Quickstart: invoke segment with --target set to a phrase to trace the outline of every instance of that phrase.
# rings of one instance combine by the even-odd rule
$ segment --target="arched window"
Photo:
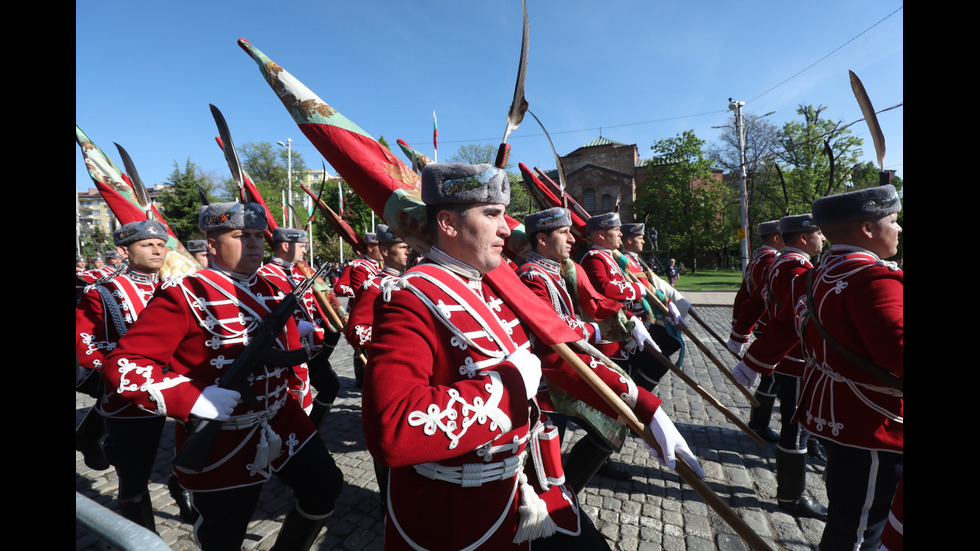
[[[591,214],[595,214],[595,190],[589,188],[584,191],[584,197],[583,206],[586,211]]]
[[[601,198],[601,213],[611,212],[613,209],[613,201],[611,195],[605,193]]]

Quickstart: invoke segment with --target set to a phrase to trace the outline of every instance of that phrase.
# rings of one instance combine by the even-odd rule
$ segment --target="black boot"
[[[311,548],[326,520],[329,514],[312,518],[301,511],[297,505],[286,517],[280,530],[272,551],[307,551]]]
[[[309,416],[310,420],[318,431],[324,419],[327,416],[333,404],[324,404],[316,400],[315,399]]]
[[[748,426],[751,429],[764,440],[771,443],[775,443],[779,441],[779,433],[770,428],[769,424],[774,406],[775,396],[767,396],[756,392],[755,397],[760,405],[751,408]]]
[[[789,453],[777,448],[776,456],[777,500],[779,508],[794,516],[804,518],[812,518],[825,521],[827,517],[827,509],[805,494],[806,453]]]
[[[582,491],[612,454],[613,450],[596,442],[594,438],[587,434],[578,441],[566,455],[563,461],[563,465],[566,483],[576,494]]]
[[[167,484],[170,494],[178,507],[179,511],[179,515],[183,521],[189,524],[194,524],[198,517],[198,512],[192,507],[191,500],[191,494],[179,484],[176,475],[171,474]]]
[[[104,418],[98,411],[96,407],[91,407],[76,429],[76,450],[83,454],[84,463],[91,469],[100,471],[108,469],[110,465],[102,449],[101,442],[106,433]]]
[[[614,462],[610,459],[607,459],[600,467],[597,474],[618,480],[630,480],[632,476],[628,468],[621,464]]]
[[[134,498],[119,502],[119,509],[120,515],[137,524],[155,533],[155,519],[148,491],[144,491],[143,493]]]
[[[387,514],[387,494],[389,469],[381,464],[376,460],[374,460],[374,469],[379,489],[379,499],[382,515]]]
[[[821,465],[826,465],[828,460],[826,452],[824,448],[816,438],[812,437],[807,441],[807,455],[815,462]]]

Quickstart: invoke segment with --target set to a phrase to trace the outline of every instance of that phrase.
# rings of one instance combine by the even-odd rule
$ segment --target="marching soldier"
[[[646,326],[651,318],[650,306],[642,300],[647,293],[644,283],[629,280],[616,258],[617,252],[622,243],[621,223],[618,213],[612,212],[591,217],[586,223],[586,229],[592,246],[582,260],[581,265],[596,290],[606,297],[623,303],[630,313],[641,320],[635,327],[643,328],[643,332],[649,335]],[[623,343],[601,342],[598,349],[614,360],[628,366],[628,371],[641,387],[651,392],[669,368],[649,354],[640,354],[644,347],[644,339],[629,339]],[[674,318],[678,321],[682,314],[672,300],[668,305]],[[659,351],[664,351],[655,338],[650,338]],[[671,338],[671,345],[675,350],[680,346]]]
[[[563,264],[569,262],[576,273],[575,282],[582,280],[590,288],[581,267],[569,260],[575,239],[571,231],[571,215],[567,209],[556,207],[527,215],[523,220],[531,249],[526,262],[516,271],[522,281],[557,312],[572,329],[582,334],[584,340],[594,345],[605,333],[610,338],[621,304],[605,299],[604,314],[591,312],[593,318],[607,317],[602,324],[582,322],[576,315],[578,309],[562,273]],[[567,414],[586,430],[586,435],[573,446],[563,461],[566,482],[576,493],[580,492],[596,473],[627,481],[631,476],[628,469],[609,460],[610,455],[622,446],[627,430],[612,417],[598,410],[605,407],[601,400],[592,400],[589,405],[562,389],[577,387],[579,396],[591,396],[578,379],[561,370],[548,370],[544,373],[549,387],[538,394],[538,401],[544,411],[557,414],[553,419],[564,437],[563,430]],[[644,422],[651,423],[655,410],[666,416],[659,408],[659,398],[637,386],[625,373],[597,363],[593,358],[584,357],[603,381],[619,395],[628,397],[627,402]],[[576,297],[583,287],[577,285]]]
[[[367,280],[354,298],[350,300],[348,323],[345,330],[347,340],[355,349],[369,358],[374,320],[374,306],[384,281],[396,279],[407,269],[412,252],[411,247],[406,243],[386,225],[379,224],[376,233],[380,253],[384,267],[380,273]],[[388,469],[375,458],[374,467],[379,490],[379,498],[383,508],[387,510],[387,489]]]
[[[366,248],[365,252],[349,262],[340,275],[336,287],[338,294],[353,298],[366,281],[380,272],[382,260],[376,233],[366,233],[363,235]]]
[[[758,335],[762,333],[767,318],[765,300],[763,292],[769,267],[783,246],[782,238],[778,230],[779,220],[773,220],[757,224],[757,232],[763,244],[754,252],[733,303],[733,317],[731,333],[726,347],[738,355],[742,354],[751,334]],[[761,405],[752,407],[748,426],[766,441],[774,443],[779,441],[779,434],[769,427],[771,417],[776,397],[776,385],[774,375],[763,375],[754,396]]]
[[[369,354],[374,318],[374,301],[380,293],[381,282],[386,279],[399,277],[408,267],[412,248],[406,243],[386,225],[377,225],[376,237],[384,268],[364,282],[355,297],[350,300],[348,323],[346,329],[346,338],[354,348]]]
[[[129,260],[129,267],[117,276],[86,288],[76,308],[76,351],[80,366],[89,371],[88,381],[101,382],[101,372],[108,355],[139,318],[160,283],[159,272],[166,259],[166,227],[158,221],[148,220],[124,224],[113,233],[116,249]],[[88,415],[102,414],[106,435],[103,450],[108,463],[115,467],[119,481],[119,510],[123,516],[150,530],[155,531],[154,515],[148,492],[148,485],[166,418],[142,409],[118,396],[115,392],[108,391],[99,396],[100,401]],[[87,465],[94,450],[83,444]],[[178,505],[188,505],[177,498]]]
[[[301,367],[294,368],[302,383],[297,397],[308,412],[315,427],[319,427],[332,406],[340,387],[339,379],[329,363],[329,357],[340,338],[340,332],[323,330],[328,324],[326,315],[310,288],[302,298],[305,315],[298,323],[302,332],[316,331],[317,342],[322,341],[322,347],[318,347],[320,351],[307,362],[308,370]],[[308,238],[306,230],[278,227],[272,232],[273,252],[271,260],[260,269],[260,273],[277,276],[298,285],[307,279],[296,263],[304,261],[308,250]],[[311,385],[317,392],[315,398],[311,390]]]
[[[878,549],[896,490],[903,475],[903,416],[904,300],[903,271],[893,262],[883,260],[897,255],[901,201],[893,186],[885,185],[817,199],[813,206],[813,216],[832,244],[829,251],[806,279],[804,298],[797,305],[797,322],[806,359],[806,366],[796,419],[809,431],[823,439],[829,461],[825,472],[829,513],[819,549]],[[901,497],[897,497],[897,511],[901,522]]]
[[[808,496],[805,491],[806,463],[809,433],[793,420],[804,364],[799,337],[795,331],[793,309],[796,301],[803,293],[803,275],[812,268],[811,258],[820,254],[825,240],[820,228],[813,221],[811,213],[784,217],[779,220],[779,231],[785,245],[769,268],[766,285],[768,320],[763,333],[750,345],[743,358],[733,369],[733,374],[738,382],[750,388],[756,384],[760,374],[775,374],[782,424],[776,452],[777,501],[780,508],[796,516],[826,520],[827,509]]]
[[[349,298],[348,305],[348,315],[350,311],[350,301],[354,299],[361,289],[366,281],[380,273],[382,268],[382,260],[377,237],[377,233],[365,233],[364,238],[366,246],[366,252],[353,260],[345,267],[338,280],[336,286],[337,292]],[[359,354],[355,354],[353,360],[356,388],[362,388],[365,366],[361,359]],[[356,347],[353,340],[349,342]]]
[[[641,314],[650,318],[645,320],[651,335],[665,356],[670,356],[683,348],[683,339],[680,332],[673,323],[675,319],[683,320],[694,308],[689,301],[671,285],[655,275],[641,257],[645,242],[644,229],[645,223],[632,223],[621,225],[622,241],[622,260],[619,264],[635,279],[655,290],[661,302],[669,307],[672,303],[676,311],[672,317],[665,316],[659,308],[652,306],[648,309],[644,309]],[[678,360],[679,366],[682,360]]]
[[[210,268],[168,281],[162,285],[141,316],[107,359],[102,374],[108,390],[138,408],[177,420],[175,443],[179,454],[189,434],[185,426],[192,418],[222,422],[212,450],[201,473],[176,466],[179,483],[193,493],[193,505],[200,515],[194,533],[202,549],[239,549],[265,480],[276,474],[293,489],[297,505],[286,517],[274,549],[309,549],[330,512],[341,489],[343,477],[298,401],[291,397],[293,368],[262,364],[251,374],[249,390],[258,402],[252,409],[241,402],[240,392],[218,386],[216,382],[235,361],[285,294],[293,289],[290,281],[257,273],[264,256],[265,211],[259,204],[213,203],[201,210],[200,223],[213,262]],[[303,349],[296,321],[290,316],[275,341],[275,349],[287,351]]]
[[[370,358],[364,387],[363,416],[367,445],[373,456],[390,468],[385,549],[529,549],[531,540],[535,549],[609,549],[606,543],[578,507],[576,495],[563,484],[556,431],[535,401],[542,375],[542,361],[529,351],[529,334],[517,312],[523,307],[503,299],[509,292],[488,282],[484,276],[492,271],[521,285],[509,267],[501,266],[501,254],[510,231],[503,213],[509,201],[509,181],[504,171],[491,165],[432,163],[422,170],[422,194],[433,245],[423,262],[404,273],[394,285],[385,285],[376,306]],[[679,441],[665,442],[666,454],[678,453]]]

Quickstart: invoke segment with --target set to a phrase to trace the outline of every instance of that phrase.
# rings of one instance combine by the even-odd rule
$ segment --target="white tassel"
[[[282,453],[282,438],[265,422],[264,427],[268,439],[269,447],[269,462],[275,461]]]
[[[253,463],[253,469],[257,471],[265,470],[269,463],[269,444],[264,430],[260,430],[260,441],[257,447],[255,459]]]
[[[551,518],[548,512],[547,505],[535,492],[533,487],[527,483],[527,476],[522,470],[519,474],[519,490],[521,501],[519,508],[519,522],[517,532],[513,543],[520,543],[553,535],[557,530],[557,526]]]

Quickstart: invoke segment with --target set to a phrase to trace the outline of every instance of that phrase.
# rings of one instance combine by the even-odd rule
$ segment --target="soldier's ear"
[[[124,259],[128,259],[129,257],[129,252],[127,247],[121,246],[117,246],[116,248],[116,252],[120,254],[123,258]]]
[[[438,231],[450,237],[455,237],[459,232],[459,221],[457,215],[451,211],[447,210],[441,210],[436,217],[436,223]]]

